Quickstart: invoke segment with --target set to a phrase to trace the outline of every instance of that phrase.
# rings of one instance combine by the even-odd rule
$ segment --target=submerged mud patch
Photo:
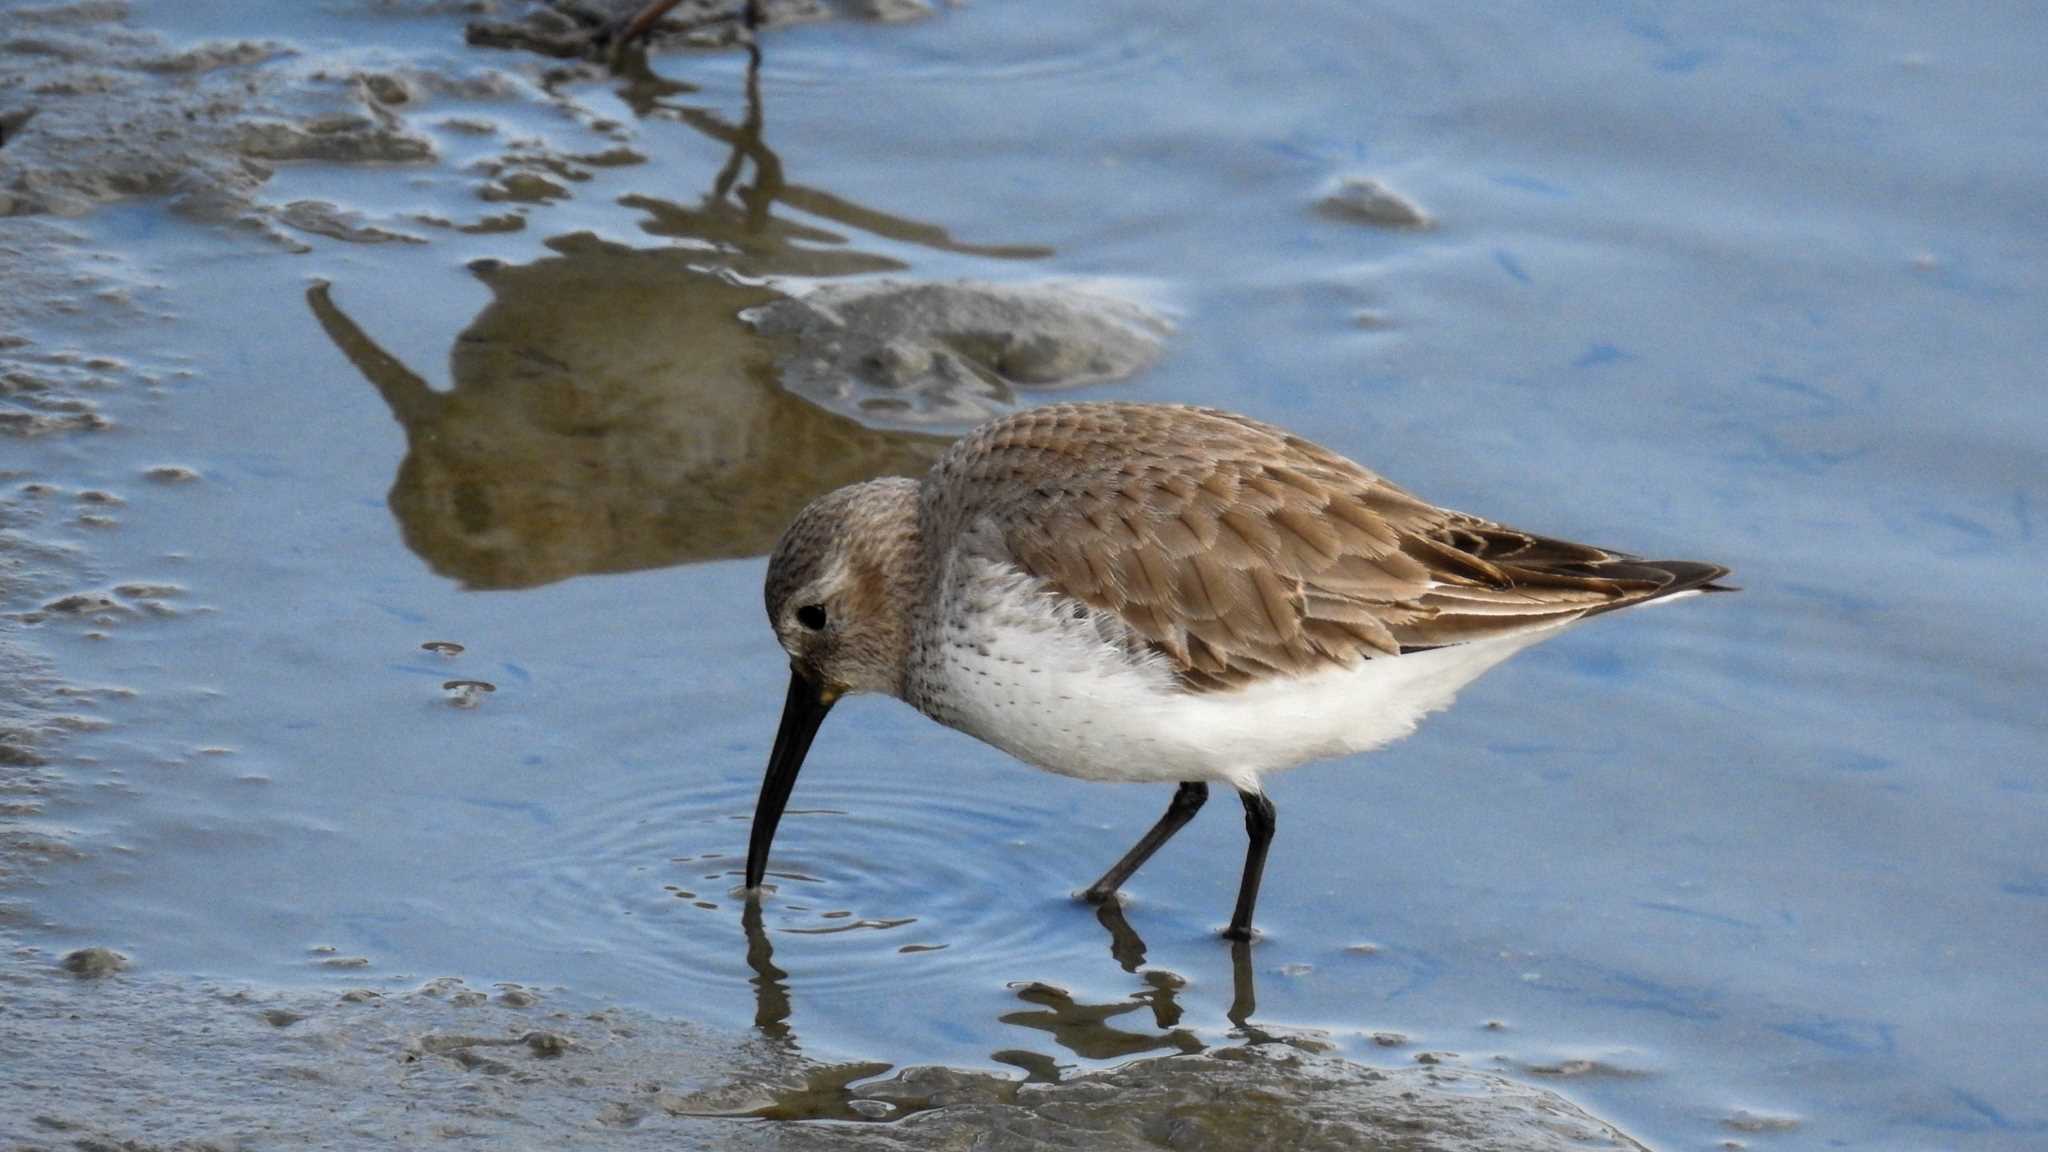
[[[380,101],[391,89],[274,64],[296,58],[292,49],[263,40],[180,45],[126,24],[126,5],[88,2],[0,12],[0,216],[78,216],[103,203],[131,196],[168,195],[178,210],[199,220],[247,226],[293,249],[306,247],[275,224],[290,209],[263,202],[260,192],[278,162],[308,160],[342,163],[420,164],[437,156],[432,139],[409,128]],[[344,239],[363,239],[361,231],[315,230]]]
[[[69,790],[70,780],[51,761],[56,745],[67,735],[90,721],[65,709],[64,685],[41,657],[9,639],[6,622],[0,620],[0,895],[30,882],[35,872],[53,863],[79,859],[83,852],[74,844],[72,832],[63,822],[50,819],[49,806]],[[0,899],[0,938],[12,922],[29,918],[27,906]],[[4,540],[0,540],[0,563],[9,559]]]
[[[121,528],[130,510],[122,483],[103,480],[84,482],[46,470],[67,457],[68,440],[84,446],[118,425],[109,408],[168,395],[193,374],[174,356],[141,360],[101,354],[70,340],[83,331],[144,328],[160,323],[160,286],[125,257],[93,250],[73,227],[46,217],[0,223],[0,445],[57,442],[55,454],[18,446],[24,466],[0,468],[0,889],[29,887],[48,866],[86,857],[77,822],[59,813],[100,781],[70,761],[63,745],[78,733],[106,728],[133,690],[119,685],[73,683],[37,645],[38,633],[54,630],[102,641],[114,630],[185,613],[185,589],[161,579],[110,578],[98,546]],[[117,5],[81,5],[63,9],[18,9],[8,15],[42,27],[64,27],[67,15],[82,25],[120,11]],[[26,902],[0,904],[0,932],[35,921]]]
[[[49,534],[49,524],[65,506],[57,487],[28,478],[26,473],[0,471],[0,891],[26,884],[41,867],[82,857],[69,824],[52,818],[48,809],[73,788],[69,776],[53,763],[66,736],[104,723],[91,712],[108,693],[66,683],[43,654],[26,644],[24,634],[39,613],[39,605],[61,588],[90,577],[84,550]],[[24,905],[0,903],[0,932],[28,915]]]

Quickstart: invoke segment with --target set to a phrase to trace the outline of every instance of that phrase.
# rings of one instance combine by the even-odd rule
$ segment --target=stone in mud
[[[124,970],[128,965],[127,956],[103,947],[90,947],[71,952],[62,959],[61,964],[65,971],[80,979],[101,979]]]
[[[1339,219],[1385,228],[1404,229],[1426,229],[1434,227],[1434,220],[1411,201],[1374,179],[1362,177],[1346,177],[1318,201],[1317,208],[1325,214]]]
[[[794,338],[794,348],[777,361],[783,386],[832,410],[877,422],[915,426],[966,426],[1008,410],[1019,402],[1018,390],[1053,390],[1124,379],[1146,370],[1161,356],[1171,325],[1163,316],[1139,304],[1076,285],[1059,283],[921,282],[884,281],[824,285],[802,296],[779,299],[741,314],[762,335]]]

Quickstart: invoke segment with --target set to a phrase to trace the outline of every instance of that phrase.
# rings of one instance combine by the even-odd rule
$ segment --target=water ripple
[[[1002,890],[1064,891],[1075,879],[1053,867],[1025,839],[1048,815],[968,792],[935,794],[870,780],[842,789],[823,779],[805,782],[798,806],[788,810],[778,832],[762,905],[762,923],[770,940],[802,936],[808,956],[830,955],[803,979],[807,991],[843,991],[902,984],[909,963],[921,974],[1030,955],[1036,933],[1030,916],[1005,915]],[[752,782],[737,779],[686,791],[671,782],[649,779],[559,815],[547,838],[512,874],[494,878],[521,915],[653,975],[737,988],[750,978],[741,921],[744,851],[755,798]]]

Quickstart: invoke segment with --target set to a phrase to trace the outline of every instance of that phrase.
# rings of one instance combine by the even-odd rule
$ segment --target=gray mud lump
[[[100,979],[122,971],[128,966],[128,959],[122,954],[103,947],[90,947],[71,952],[60,961],[63,969],[79,979]]]
[[[1051,390],[1121,380],[1147,369],[1161,356],[1171,325],[1162,315],[1131,301],[1066,283],[910,282],[885,280],[832,285],[747,310],[742,317],[764,335],[793,338],[792,350],[778,360],[779,377],[786,388],[825,407],[872,422],[925,426],[973,424],[1007,410],[1017,402],[1016,390]]]
[[[1336,219],[1391,229],[1426,229],[1434,227],[1435,221],[1416,204],[1379,181],[1363,177],[1346,177],[1317,201],[1317,207],[1322,213]]]

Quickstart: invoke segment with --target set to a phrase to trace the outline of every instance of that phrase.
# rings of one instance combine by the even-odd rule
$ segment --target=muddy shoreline
[[[0,940],[0,1045],[20,1062],[0,1086],[0,1138],[19,1148],[415,1145],[480,1139],[672,1146],[678,1137],[760,1148],[1641,1148],[1552,1091],[1438,1058],[1381,1070],[1263,1032],[1054,1081],[939,1068],[821,1064],[768,1034],[733,1036],[579,999],[571,989],[469,988],[460,979],[271,989],[154,970],[105,924],[106,952],[46,950],[34,889],[85,855],[67,826],[120,767],[68,757],[66,734],[108,726],[100,706],[126,690],[52,661],[39,637],[91,638],[142,621],[203,628],[205,590],[118,575],[121,490],[11,467],[0,492]],[[652,226],[728,247],[724,273],[574,235],[533,265],[476,269],[498,299],[456,346],[456,391],[435,394],[317,285],[306,305],[406,427],[414,452],[389,497],[413,547],[442,573],[477,588],[532,587],[572,576],[760,553],[791,511],[835,474],[780,488],[788,452],[828,452],[858,473],[916,468],[954,428],[1019,402],[1019,395],[1135,377],[1159,358],[1173,327],[1144,305],[1054,284],[891,282],[791,296],[732,279],[731,274],[832,275],[900,266],[804,228],[648,200]],[[267,38],[183,44],[136,25],[118,0],[0,11],[0,281],[0,443],[65,441],[84,460],[109,430],[149,440],[158,432],[109,413],[175,410],[179,388],[206,386],[174,358],[142,365],[91,348],[92,327],[167,323],[153,279],[62,223],[131,197],[269,244],[278,260],[327,244],[431,243],[440,228],[520,229],[596,166],[633,163],[629,131],[575,104],[560,72],[602,10],[579,4],[495,5],[468,30],[477,52],[459,69],[395,71],[332,66]],[[381,170],[395,180],[441,168],[449,134],[494,135],[489,121],[435,111],[438,101],[547,103],[620,144],[616,151],[561,155],[512,142],[471,171],[479,217],[468,222],[366,215],[325,200],[271,194],[277,165],[304,162]],[[648,420],[645,364],[578,359],[590,348],[617,346],[573,327],[550,345],[535,317],[566,288],[611,323],[625,300],[689,291],[704,311],[673,353],[698,364],[697,429]],[[606,380],[615,421],[650,434],[611,486],[590,486],[608,512],[565,514],[532,469],[491,472],[493,459],[567,460],[586,477],[599,463],[567,455],[590,425],[504,424],[502,412],[556,408]],[[875,236],[1004,262],[1045,255],[1029,243],[977,247],[781,179],[745,126],[704,122],[757,168],[757,205],[778,198]],[[503,543],[532,522],[538,539],[563,522],[649,524],[554,555]],[[659,45],[729,45],[732,5],[707,4],[662,30]],[[638,510],[653,462],[704,505]],[[199,471],[167,462],[127,478],[133,486],[203,487]],[[922,4],[851,5],[873,20],[933,16]],[[771,3],[771,23],[831,17],[834,8]],[[527,390],[525,409],[474,401],[512,382]],[[476,491],[488,490],[500,518],[478,527]],[[708,405],[718,405],[719,435],[701,433]]]
[[[1226,1046],[1043,1083],[944,1068],[815,1063],[764,1037],[734,1037],[581,1000],[563,990],[506,985],[476,989],[453,977],[409,987],[277,990],[126,974],[84,979],[18,956],[0,976],[0,1037],[28,1060],[8,1083],[0,1136],[12,1148],[230,1148],[272,1143],[311,1148],[435,1145],[479,1140],[674,1147],[677,1140],[712,1141],[720,1148],[902,1150],[976,1147],[1123,1150],[1287,1147],[1319,1152],[1361,1148],[1422,1152],[1508,1148],[1531,1152],[1644,1147],[1544,1088],[1442,1063],[1376,1070],[1280,1043]]]

